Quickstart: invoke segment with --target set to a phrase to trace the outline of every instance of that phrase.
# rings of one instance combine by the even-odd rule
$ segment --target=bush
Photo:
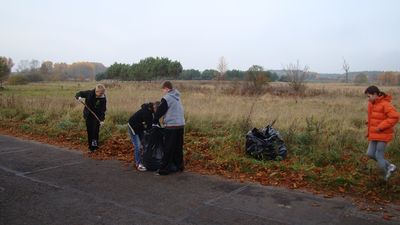
[[[29,83],[28,79],[24,76],[16,75],[18,76],[10,76],[10,78],[8,80],[8,84],[13,85],[24,85]]]

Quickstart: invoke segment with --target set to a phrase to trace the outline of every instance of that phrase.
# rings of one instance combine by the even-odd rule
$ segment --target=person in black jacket
[[[136,167],[139,171],[146,171],[146,167],[142,164],[141,153],[142,147],[141,140],[143,140],[144,134],[145,129],[148,129],[152,127],[153,115],[156,109],[160,102],[153,103],[146,103],[142,105],[140,110],[139,110],[130,117],[128,123],[128,131],[130,135],[131,140],[134,146],[135,163]]]
[[[79,101],[85,104],[84,110],[83,111],[83,115],[86,122],[87,133],[88,137],[88,147],[91,152],[93,152],[98,149],[99,131],[99,127],[104,124],[106,108],[106,104],[105,87],[101,84],[97,84],[94,90],[80,91],[76,93],[75,98]]]

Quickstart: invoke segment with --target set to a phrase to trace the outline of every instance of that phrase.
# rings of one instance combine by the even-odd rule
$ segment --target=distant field
[[[345,84],[309,84],[304,97],[298,97],[272,92],[256,97],[233,94],[237,84],[230,82],[198,81],[194,82],[181,81],[175,82],[177,89],[181,91],[187,121],[185,141],[185,158],[188,168],[206,173],[221,174],[231,178],[253,180],[263,184],[282,185],[294,188],[302,187],[374,197],[379,199],[400,200],[400,175],[396,174],[387,186],[382,184],[375,163],[365,157],[367,142],[364,137],[367,112],[367,101],[363,93],[367,86],[356,86]],[[67,138],[69,142],[85,143],[84,124],[82,117],[82,105],[76,102],[74,96],[77,91],[91,89],[96,83],[82,83],[66,82],[64,83],[40,83],[21,86],[8,86],[0,94],[0,126],[3,130],[12,127],[22,133],[26,133]],[[162,93],[160,88],[161,82],[119,82],[114,84],[107,84],[107,105],[106,124],[101,133],[101,137],[106,146],[112,144],[111,140],[118,140],[126,148],[132,148],[126,136],[126,124],[129,117],[144,102],[160,100]],[[244,137],[250,127],[262,127],[276,119],[275,128],[280,131],[289,150],[289,158],[283,162],[259,162],[246,156],[244,152]],[[400,166],[400,139],[397,132],[394,142],[388,147],[387,156],[394,163]],[[392,94],[394,105],[400,110],[400,87],[381,87],[383,91]],[[270,85],[275,89],[286,88],[284,83],[274,83]]]

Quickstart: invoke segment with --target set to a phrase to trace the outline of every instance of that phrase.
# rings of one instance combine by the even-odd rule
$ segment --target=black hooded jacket
[[[135,113],[129,118],[129,124],[132,128],[136,134],[144,132],[145,129],[148,129],[152,127],[153,115],[153,104],[151,103],[146,103],[142,105],[140,110],[139,110]]]
[[[92,90],[82,91],[77,92],[75,96],[76,100],[80,97],[85,98],[85,103],[97,116],[100,120],[100,121],[104,121],[105,119],[106,105],[106,99],[105,95],[101,97],[97,98],[96,96],[95,89]],[[84,106],[83,114],[85,119],[91,118],[92,119],[96,119],[90,111],[85,107]]]

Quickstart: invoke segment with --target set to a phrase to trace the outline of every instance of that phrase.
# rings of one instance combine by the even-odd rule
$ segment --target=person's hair
[[[169,81],[164,81],[162,85],[162,89],[166,88],[171,89],[173,89],[172,83]]]
[[[103,91],[103,93],[106,89],[104,85],[102,84],[97,84],[95,90],[98,91]]]
[[[151,102],[147,103],[148,109],[153,112],[155,111],[154,108],[155,105],[157,109],[161,103],[159,102],[161,101],[157,101],[155,102]]]
[[[375,94],[379,96],[386,96],[386,93],[383,92],[379,90],[379,88],[373,85],[371,86],[370,86],[366,89],[364,93],[367,94]]]

